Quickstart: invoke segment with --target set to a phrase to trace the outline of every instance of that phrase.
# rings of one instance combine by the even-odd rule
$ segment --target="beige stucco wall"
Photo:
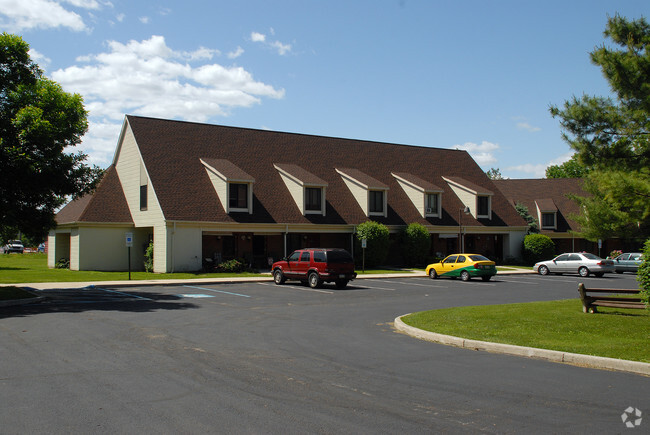
[[[304,190],[303,185],[293,178],[288,176],[284,173],[280,171],[279,173],[290,194],[299,210],[301,214],[305,215],[304,200]]]
[[[128,251],[125,238],[126,232],[133,232],[133,228],[111,228],[89,227],[81,227],[76,230],[76,244],[78,251],[84,253],[77,259],[78,270],[94,270],[103,271],[128,270]],[[140,249],[134,242],[134,247],[132,248],[131,265],[132,270],[142,270],[142,264],[135,264],[133,252]]]

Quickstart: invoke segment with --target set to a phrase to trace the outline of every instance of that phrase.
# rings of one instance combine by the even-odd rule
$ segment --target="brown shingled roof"
[[[583,180],[578,178],[558,178],[556,179],[516,179],[496,180],[492,181],[513,204],[520,203],[526,206],[530,214],[536,217],[536,207],[535,202],[539,203],[546,199],[552,199],[553,205],[557,207],[558,213],[558,227],[556,232],[566,232],[570,230],[579,231],[579,225],[569,216],[580,213],[579,205],[566,195],[575,194],[581,196],[589,196],[582,188]]]
[[[393,175],[407,181],[412,184],[422,189],[427,192],[441,192],[444,190],[430,182],[423,180],[416,176],[409,173],[403,172],[392,172]]]
[[[72,201],[59,211],[55,218],[58,225],[77,222],[118,223],[133,223],[132,219],[116,169],[112,164],[105,172],[103,177],[96,190],[93,194],[87,194],[82,197]]]
[[[299,166],[294,164],[288,164],[274,163],[275,167],[289,174],[301,182],[306,185],[317,186],[327,186],[327,182],[326,182],[313,174],[305,170]]]
[[[442,176],[461,176],[468,181],[489,190],[494,189],[494,185],[466,151],[393,144],[221,126],[132,116],[127,116],[126,120],[133,133],[165,217],[170,220],[213,222],[231,222],[357,224],[368,220],[335,168],[349,168],[360,172],[389,188],[387,217],[372,218],[388,225],[403,225],[414,222],[439,225],[457,225],[457,210],[463,205],[451,190],[443,194],[442,203],[443,209],[442,218],[423,218],[404,192],[390,172],[406,172],[434,185],[445,185]],[[243,171],[255,176],[253,214],[243,213],[226,214],[198,157],[205,159],[226,159]],[[293,201],[273,164],[278,162],[295,165],[327,183],[326,216],[301,214]],[[495,193],[492,203],[493,219],[489,221],[463,222],[468,225],[501,226],[521,226],[526,224],[500,193]]]
[[[247,181],[254,182],[254,177],[248,174],[229,161],[225,159],[201,158],[201,162],[210,167],[219,173],[229,181]]]

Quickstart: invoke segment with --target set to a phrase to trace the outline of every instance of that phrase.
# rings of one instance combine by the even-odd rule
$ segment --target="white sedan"
[[[533,270],[541,275],[547,275],[550,273],[555,273],[559,274],[566,273],[578,273],[581,277],[586,277],[593,273],[596,277],[601,277],[606,273],[611,273],[615,271],[614,261],[607,259],[603,259],[593,254],[592,253],[565,253],[558,256],[551,260],[535,263]]]

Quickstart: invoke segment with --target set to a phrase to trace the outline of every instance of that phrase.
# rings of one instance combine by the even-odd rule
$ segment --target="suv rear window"
[[[326,261],[326,256],[324,251],[314,251],[313,256],[313,258],[314,262],[318,262],[325,263]]]
[[[348,263],[353,262],[352,256],[346,251],[327,251],[327,263]]]

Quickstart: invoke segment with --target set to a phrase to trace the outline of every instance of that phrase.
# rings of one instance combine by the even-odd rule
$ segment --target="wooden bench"
[[[629,289],[601,289],[597,288],[587,289],[583,283],[579,283],[578,288],[583,307],[583,313],[597,313],[597,306],[601,306],[618,308],[641,309],[646,309],[645,304],[640,297],[639,290]],[[638,295],[639,297],[613,296],[613,294]]]

